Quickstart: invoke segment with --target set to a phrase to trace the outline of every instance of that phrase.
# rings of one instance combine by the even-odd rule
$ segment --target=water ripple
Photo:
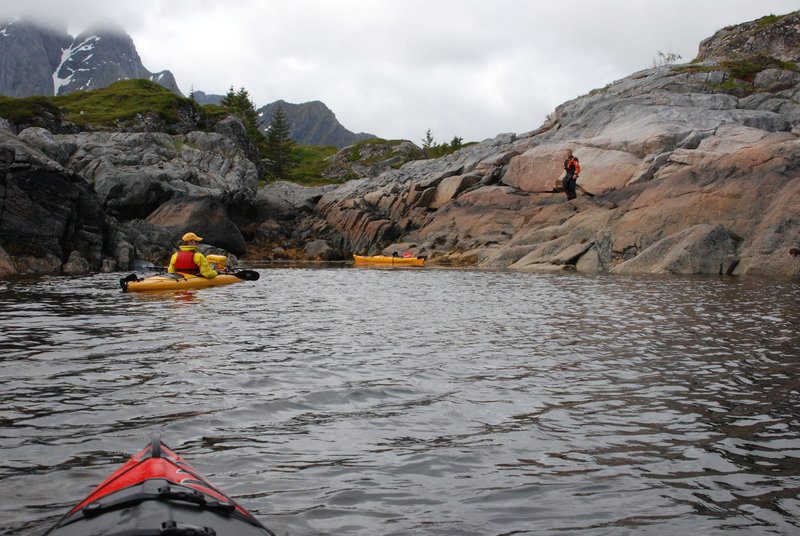
[[[0,281],[0,402],[0,477],[5,482],[0,527],[7,534],[41,533],[53,520],[156,433],[280,534],[474,535],[495,534],[800,534],[799,354],[800,290],[791,282],[707,278],[623,277],[441,270],[263,269],[261,281],[197,291],[151,294],[121,294],[115,285],[119,274]]]

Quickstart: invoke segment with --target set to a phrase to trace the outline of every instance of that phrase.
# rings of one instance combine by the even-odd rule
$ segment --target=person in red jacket
[[[169,274],[178,272],[199,275],[211,279],[217,276],[218,272],[212,268],[204,255],[197,250],[202,238],[191,232],[187,232],[182,238],[184,245],[179,246],[180,251],[172,255],[168,269]]]
[[[576,192],[576,184],[578,176],[580,172],[580,166],[579,161],[573,154],[572,149],[567,149],[564,154],[565,158],[564,165],[565,175],[562,180],[562,183],[567,196],[567,200],[575,199],[577,197]]]

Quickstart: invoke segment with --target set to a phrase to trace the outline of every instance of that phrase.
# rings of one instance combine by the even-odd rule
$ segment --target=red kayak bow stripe
[[[272,532],[165,445],[156,437],[150,444],[115,471],[93,490],[88,497],[66,513],[46,534],[50,536],[150,536],[220,536],[225,535],[248,536],[275,536]]]
[[[146,447],[122,466],[94,489],[86,499],[71,510],[70,514],[108,495],[130,486],[138,484],[146,480],[157,478],[162,478],[174,483],[190,487],[196,490],[209,495],[222,502],[231,502],[229,498],[212,484],[180,457],[163,444],[159,444]],[[234,504],[237,509],[245,513],[241,508]]]

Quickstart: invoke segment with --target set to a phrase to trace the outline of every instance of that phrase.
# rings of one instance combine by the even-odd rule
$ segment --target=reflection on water
[[[800,534],[800,394],[798,336],[800,293],[796,283],[712,278],[649,278],[417,269],[291,269],[263,270],[260,281],[182,293],[122,294],[115,283],[120,274],[0,282],[0,400],[0,476],[3,482],[0,528],[7,534],[38,534],[155,433],[280,534],[659,534]]]

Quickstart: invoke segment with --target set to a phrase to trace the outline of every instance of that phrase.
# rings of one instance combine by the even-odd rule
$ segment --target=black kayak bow
[[[261,275],[257,271],[251,270],[241,270],[231,274],[243,280],[250,281],[255,281],[259,279]]]

